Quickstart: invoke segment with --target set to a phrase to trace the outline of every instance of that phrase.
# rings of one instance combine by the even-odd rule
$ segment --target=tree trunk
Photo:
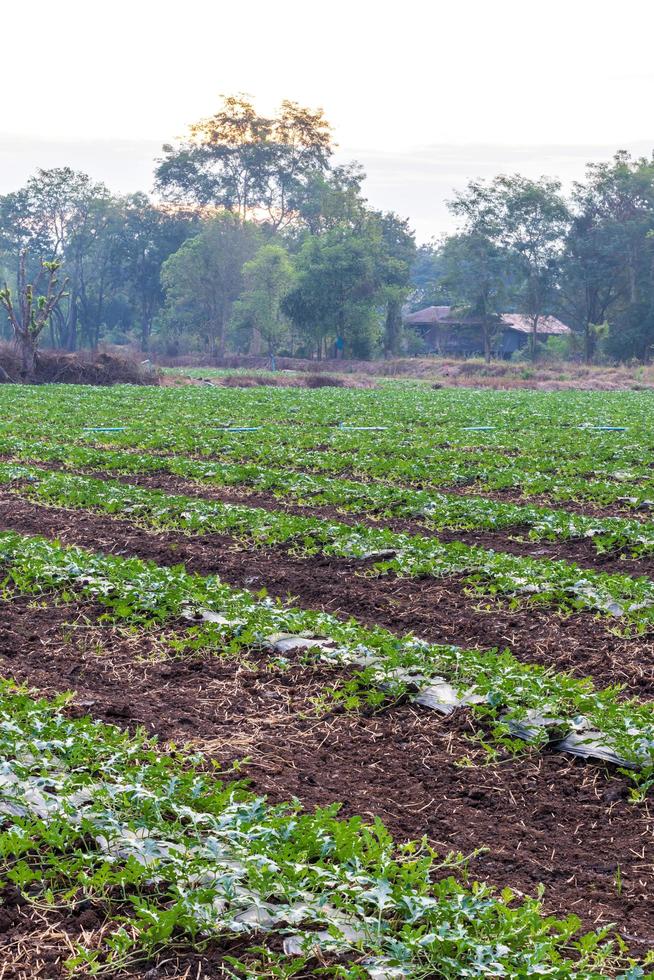
[[[536,357],[537,331],[538,323],[540,318],[538,314],[532,318],[532,330],[530,334],[530,356],[532,361],[535,361]]]
[[[77,337],[78,329],[77,304],[71,296],[71,306],[68,323],[68,327],[66,341],[66,349],[70,352],[75,352],[77,349]]]
[[[590,323],[587,319],[584,329],[584,360],[587,365],[591,363],[593,351],[592,350],[592,339],[590,327]]]
[[[216,347],[217,355],[221,360],[225,354],[225,338],[226,322],[227,318],[224,314],[220,314],[218,322],[217,340]]]
[[[141,332],[141,348],[142,352],[147,353],[149,349],[149,341],[151,329],[151,325],[147,318],[142,319]]]
[[[398,300],[394,299],[390,299],[387,304],[384,344],[384,350],[385,356],[396,355],[399,353],[399,346],[401,331],[401,306]]]
[[[36,342],[30,334],[20,334],[17,339],[19,343],[21,360],[21,373],[25,381],[34,381],[36,374],[37,349]]]
[[[486,365],[491,363],[491,325],[484,319],[483,333],[484,341],[484,357]]]

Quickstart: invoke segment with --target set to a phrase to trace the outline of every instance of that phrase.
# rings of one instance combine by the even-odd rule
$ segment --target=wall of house
[[[500,349],[502,357],[510,357],[512,353],[526,346],[528,342],[528,335],[519,331],[511,329],[507,329],[503,331],[502,342]]]
[[[462,324],[437,324],[429,325],[408,326],[407,328],[416,330],[424,338],[428,352],[444,356],[458,356],[467,357],[484,355],[484,343],[481,328]],[[514,352],[529,346],[529,334],[506,327],[500,340],[495,342],[495,356],[509,358]],[[546,339],[545,335],[539,334],[539,339]]]
[[[434,325],[429,330],[425,338],[430,351],[441,355],[464,356],[471,356],[483,352],[483,340],[481,330],[477,327],[457,325]]]

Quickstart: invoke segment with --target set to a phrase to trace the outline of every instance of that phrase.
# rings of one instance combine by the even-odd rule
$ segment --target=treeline
[[[460,232],[419,249],[412,273],[414,286],[413,309],[428,305],[451,305],[482,323],[486,351],[492,346],[500,312],[526,313],[532,321],[531,354],[536,357],[543,346],[560,355],[586,359],[650,360],[654,351],[654,157],[634,159],[622,150],[610,162],[588,165],[585,181],[575,183],[569,196],[562,195],[560,182],[546,178],[535,181],[518,176],[500,176],[489,182],[472,182],[447,205],[459,220]],[[537,342],[537,322],[547,314],[555,315],[574,330],[572,338],[552,337],[545,346]]]
[[[539,354],[538,321],[553,313],[575,330],[572,339],[553,338],[560,356],[649,360],[654,343],[654,162],[620,153],[609,163],[589,166],[586,178],[565,197],[557,180],[501,176],[490,182],[471,182],[449,205],[459,224],[458,233],[418,249],[406,219],[371,208],[362,193],[364,173],[358,164],[334,165],[332,132],[323,114],[285,101],[273,117],[261,116],[247,98],[228,97],[214,116],[191,127],[187,140],[164,148],[155,173],[154,199],[143,193],[118,196],[84,174],[66,168],[38,171],[21,190],[0,197],[0,334],[19,340],[26,375],[32,371],[38,343],[71,351],[105,342],[173,355],[194,352],[366,357],[421,352],[421,338],[402,326],[402,311],[428,305],[448,305],[481,325],[487,356],[492,351],[501,312],[525,312],[533,323],[532,355]]]
[[[155,177],[156,203],[143,193],[119,197],[85,175],[66,168],[38,172],[21,190],[0,198],[0,242],[6,287],[0,294],[6,317],[2,330],[23,344],[26,374],[33,363],[35,336],[51,346],[74,350],[104,342],[137,344],[143,351],[223,353],[229,351],[322,357],[335,351],[344,356],[369,357],[383,350],[393,354],[400,350],[401,310],[410,292],[415,242],[406,220],[370,208],[362,194],[363,171],[358,165],[334,166],[331,130],[323,115],[285,101],[275,118],[264,117],[243,97],[229,97],[215,116],[192,127],[187,141],[175,147],[164,146]]]

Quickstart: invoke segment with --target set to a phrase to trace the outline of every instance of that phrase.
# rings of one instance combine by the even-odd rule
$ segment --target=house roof
[[[569,334],[573,331],[554,316],[544,316],[539,318],[537,329],[537,333],[549,335],[556,335]],[[532,332],[532,323],[530,318],[522,314],[502,314],[502,323],[508,327],[519,332],[528,334]]]
[[[404,322],[417,325],[424,325],[437,323],[447,319],[452,307],[448,306],[430,306],[426,308],[407,315]]]
[[[459,324],[471,325],[480,322],[472,318],[452,316],[452,306],[430,306],[405,316],[405,323],[412,325]],[[537,333],[544,335],[559,335],[572,333],[571,329],[553,316],[544,316],[539,319]],[[530,318],[523,314],[507,314],[501,316],[502,324],[506,329],[510,329],[527,334],[531,333],[532,325]]]

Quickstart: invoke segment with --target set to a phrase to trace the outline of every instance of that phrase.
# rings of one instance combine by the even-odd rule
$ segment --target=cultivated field
[[[567,392],[435,390],[419,382],[386,382],[375,388],[91,388],[56,386],[0,388],[0,545],[1,769],[0,979],[63,976],[309,978],[648,977],[654,940],[652,815],[648,795],[654,785],[654,396],[649,392]]]

